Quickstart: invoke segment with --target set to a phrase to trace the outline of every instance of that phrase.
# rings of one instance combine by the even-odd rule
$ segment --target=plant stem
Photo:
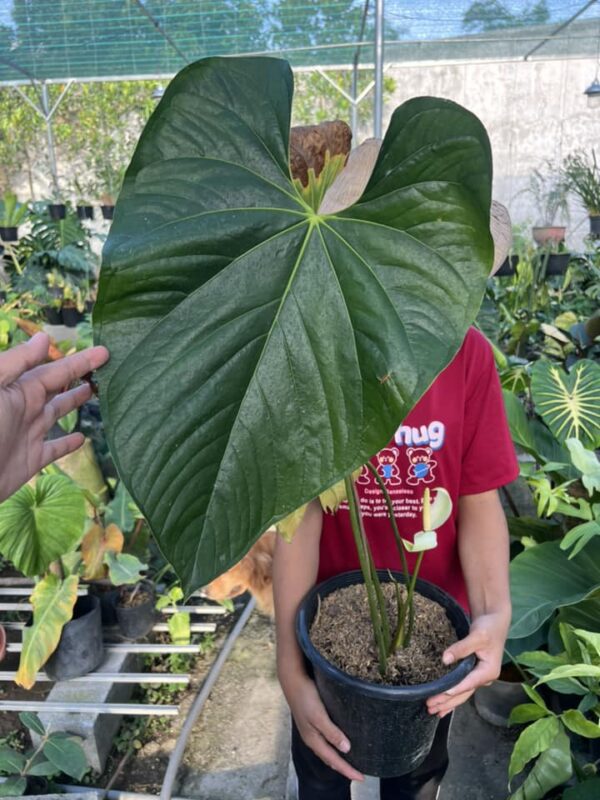
[[[381,620],[374,585],[374,581],[378,580],[377,573],[371,573],[369,558],[367,554],[368,543],[365,536],[354,486],[351,476],[345,476],[344,481],[349,507],[351,525],[360,565],[363,574],[375,639],[379,657],[379,669],[381,676],[385,675],[387,667],[387,656],[384,645]]]
[[[416,563],[407,592],[407,596],[406,605],[408,606],[409,622],[407,631],[402,646],[405,647],[409,646],[414,625],[415,610],[414,607],[414,592],[418,574],[424,555],[425,551],[421,551],[418,556]]]
[[[392,501],[385,485],[375,466],[370,461],[366,464],[374,476],[377,482],[386,502],[388,511],[388,515],[394,534],[395,539],[402,565],[402,569],[407,587],[410,579],[404,546],[401,539],[395,518]]]

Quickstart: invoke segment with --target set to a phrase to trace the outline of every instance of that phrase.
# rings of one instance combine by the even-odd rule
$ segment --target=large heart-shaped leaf
[[[343,478],[388,442],[395,428],[457,351],[479,306],[493,256],[489,225],[491,162],[488,138],[478,118],[452,102],[431,98],[412,99],[395,111],[367,187],[356,204],[343,211],[324,215],[308,205],[289,176],[288,153],[292,76],[288,64],[273,58],[206,59],[186,68],[173,80],[145,129],[129,167],[106,246],[94,318],[96,340],[110,347],[111,359],[100,375],[100,396],[111,448],[122,478],[188,590],[205,583],[234,563],[266,528]]]
[[[69,478],[59,475],[46,475],[38,478],[34,487],[25,485],[0,505],[0,553],[12,562],[19,571],[30,577],[44,573],[52,561],[72,550],[83,536],[86,517],[84,496],[82,490]]]
[[[31,602],[33,606],[33,623],[31,627],[25,627],[23,634],[23,646],[18,671],[14,682],[29,690],[34,684],[37,671],[48,659],[58,645],[63,627],[72,617],[74,605],[77,599],[78,576],[69,576],[63,581],[53,574],[49,574],[37,584],[31,596]]]
[[[582,360],[568,373],[558,365],[547,361],[538,361],[532,369],[531,390],[535,408],[558,439],[562,442],[571,437],[579,439],[585,447],[600,447],[600,366],[589,360]]]
[[[510,566],[511,594],[513,608],[512,623],[509,635],[514,639],[530,636],[551,616],[556,609],[574,605],[585,600],[600,588],[600,538],[594,538],[587,544],[586,548],[571,559],[560,547],[560,542],[547,542],[525,550],[512,561]]]

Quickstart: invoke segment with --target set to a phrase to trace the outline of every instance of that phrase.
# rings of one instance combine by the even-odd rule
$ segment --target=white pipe
[[[29,711],[49,713],[94,713],[114,715],[145,716],[176,716],[179,711],[178,706],[170,705],[137,704],[117,703],[75,703],[47,701],[8,701],[0,701],[0,711]]]

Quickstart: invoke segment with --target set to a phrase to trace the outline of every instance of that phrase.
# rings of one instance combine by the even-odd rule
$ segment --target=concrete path
[[[274,636],[273,627],[269,621],[255,613],[237,642],[190,739],[176,789],[177,795],[202,800],[297,800],[294,777],[289,758],[289,713],[276,678]],[[516,733],[491,726],[480,718],[471,704],[466,704],[456,714],[452,729],[450,749],[451,763],[439,800],[505,800],[507,766]],[[379,800],[377,779],[369,778],[364,784],[353,786],[353,800]]]

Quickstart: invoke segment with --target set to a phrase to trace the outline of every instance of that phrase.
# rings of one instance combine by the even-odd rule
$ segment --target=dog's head
[[[274,531],[267,531],[254,545],[241,561],[203,588],[203,594],[210,599],[217,601],[234,598],[248,591],[255,596],[260,594],[272,584],[272,565],[275,536]]]

